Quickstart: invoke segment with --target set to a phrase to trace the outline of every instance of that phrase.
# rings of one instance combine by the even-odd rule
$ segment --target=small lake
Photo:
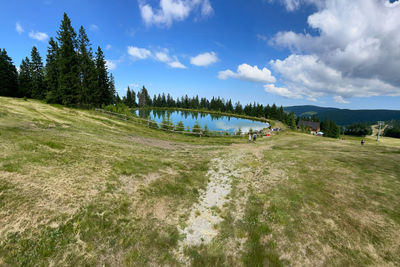
[[[226,131],[232,133],[236,133],[240,128],[242,132],[248,132],[250,128],[253,130],[261,130],[270,126],[268,123],[233,117],[217,115],[206,113],[195,112],[166,110],[135,110],[136,115],[142,118],[149,118],[159,123],[165,118],[169,118],[175,126],[181,120],[185,126],[185,130],[189,126],[191,130],[197,121],[200,124],[202,128],[206,125],[210,131]]]

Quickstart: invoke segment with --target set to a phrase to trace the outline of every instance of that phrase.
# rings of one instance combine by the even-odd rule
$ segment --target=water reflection
[[[250,129],[255,130],[261,130],[264,128],[270,127],[268,123],[239,118],[206,113],[200,112],[180,111],[166,110],[154,109],[156,110],[136,110],[134,113],[142,118],[155,120],[157,123],[161,123],[164,119],[171,120],[175,126],[181,120],[185,126],[185,130],[189,126],[191,130],[197,121],[203,129],[207,125],[208,129],[212,131],[227,131],[233,133],[238,131],[239,129],[243,132],[248,132]]]

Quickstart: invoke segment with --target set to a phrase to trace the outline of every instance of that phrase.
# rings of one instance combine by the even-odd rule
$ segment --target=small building
[[[303,126],[304,128],[309,129],[311,133],[315,134],[319,132],[320,132],[320,123],[318,122],[306,121],[300,120],[297,125],[297,126],[299,129]]]

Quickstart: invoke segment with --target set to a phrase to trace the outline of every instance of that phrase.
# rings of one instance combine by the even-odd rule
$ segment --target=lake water
[[[233,117],[216,115],[206,113],[192,112],[182,111],[160,110],[136,110],[135,113],[138,116],[142,118],[149,118],[159,123],[163,120],[163,117],[168,118],[168,116],[175,126],[179,121],[182,121],[186,128],[188,126],[192,129],[195,123],[198,122],[202,128],[206,125],[210,131],[226,131],[232,133],[237,132],[240,128],[242,132],[248,132],[250,128],[253,130],[261,130],[270,126],[268,123]]]

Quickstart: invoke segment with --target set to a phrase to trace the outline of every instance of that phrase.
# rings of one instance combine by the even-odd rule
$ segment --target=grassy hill
[[[201,266],[231,265],[235,266],[324,265],[400,265],[400,255],[400,140],[384,138],[377,144],[372,136],[362,148],[358,139],[337,140],[290,132],[283,133],[251,143],[244,138],[204,138],[165,133],[159,130],[153,130],[95,112],[48,105],[35,101],[0,97],[0,265],[12,266],[69,265],[190,265]]]
[[[339,125],[349,125],[358,122],[362,122],[375,123],[378,121],[400,120],[400,110],[355,110],[332,108],[328,108],[309,105],[305,105],[303,106],[298,106],[284,107],[285,111],[294,112],[296,116],[310,116],[315,115],[322,120],[326,117],[331,120],[333,120]]]

